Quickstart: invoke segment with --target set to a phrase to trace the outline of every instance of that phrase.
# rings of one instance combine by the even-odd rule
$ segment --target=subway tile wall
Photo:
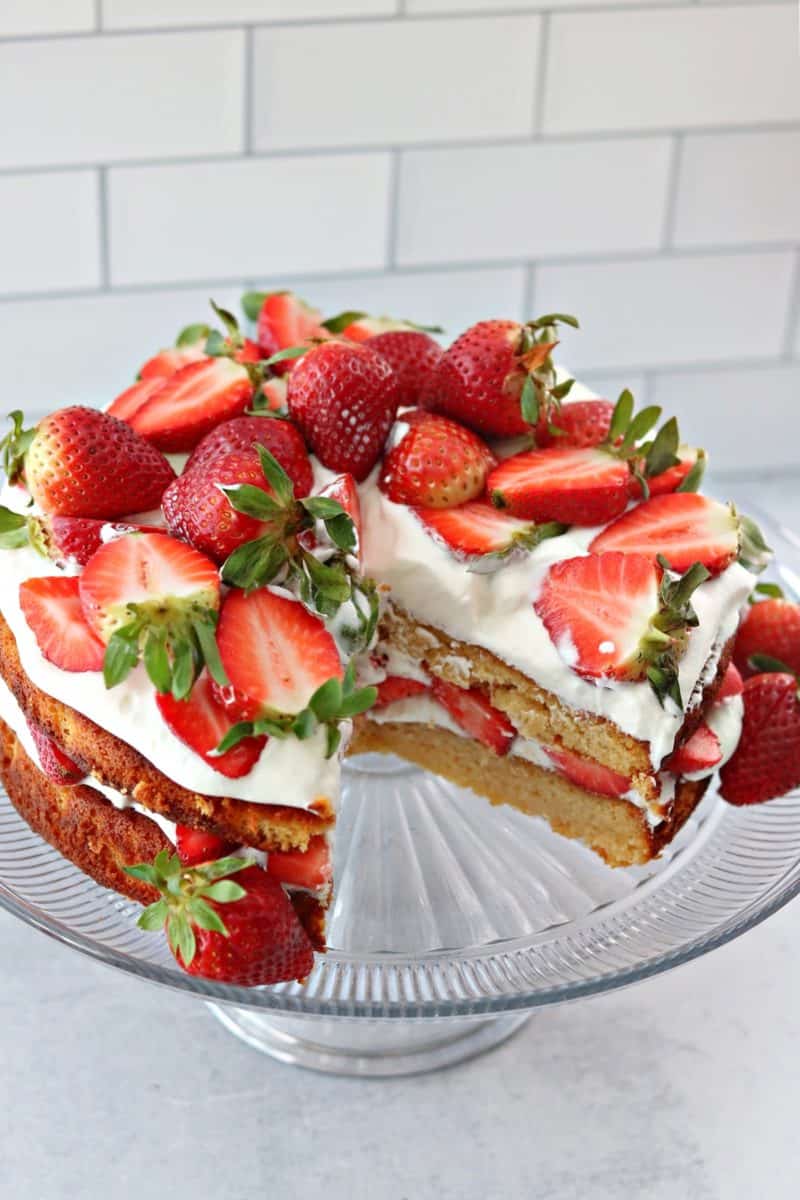
[[[679,412],[687,437],[713,442],[718,469],[797,467],[800,459],[800,78],[797,2],[654,0],[96,0],[0,0],[0,319],[14,405],[40,412],[58,402],[106,403],[127,383],[140,361],[184,323],[202,317],[209,295],[234,305],[243,286],[289,284],[329,311],[352,306],[442,323],[452,335],[482,316],[519,316],[553,308],[577,312],[584,331],[566,337],[562,357],[604,395],[630,384],[639,396]]]

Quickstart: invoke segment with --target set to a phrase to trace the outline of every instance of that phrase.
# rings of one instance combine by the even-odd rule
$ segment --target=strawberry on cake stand
[[[492,1047],[520,1027],[534,1009],[625,985],[707,952],[760,921],[800,892],[800,617],[797,543],[764,517],[760,529],[733,506],[699,493],[706,452],[681,442],[676,422],[624,392],[616,403],[595,397],[553,365],[552,353],[569,315],[478,323],[445,349],[421,326],[353,311],[328,319],[286,290],[243,298],[253,337],[215,305],[216,326],[193,324],[151,358],[106,410],[63,407],[29,429],[18,412],[5,442],[0,544],[0,903],[32,925],[117,969],[201,997],[236,1036],[281,1060],[332,1072],[383,1076],[436,1068]]]

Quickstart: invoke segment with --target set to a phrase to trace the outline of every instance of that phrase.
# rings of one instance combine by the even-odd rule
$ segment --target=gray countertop
[[[761,1194],[777,1200],[796,1196],[800,1157],[797,1118],[800,1051],[800,910],[795,903],[742,938],[707,957],[626,991],[535,1014],[520,1034],[487,1056],[434,1075],[380,1082],[325,1077],[281,1065],[237,1043],[195,1000],[149,986],[97,965],[0,913],[0,945],[7,968],[0,1000],[0,1087],[0,1194],[4,1200],[92,1200],[192,1194],[203,1200],[324,1194],[327,1200],[639,1200],[748,1200]],[[791,522],[800,500],[800,482],[787,477],[758,482],[759,503]]]

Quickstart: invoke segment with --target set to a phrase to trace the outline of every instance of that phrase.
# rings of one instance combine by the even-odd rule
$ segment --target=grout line
[[[783,346],[783,355],[786,360],[795,361],[795,340],[800,334],[800,250],[798,250],[794,267],[792,287],[789,301],[785,334]]]
[[[670,159],[668,171],[667,192],[661,241],[661,246],[664,250],[673,248],[680,185],[682,173],[684,155],[685,135],[679,132],[674,137],[670,152]]]
[[[99,33],[103,31],[103,0],[94,0],[94,24],[95,32]]]
[[[255,160],[369,155],[389,153],[396,149],[418,152],[462,151],[466,154],[476,149],[526,147],[531,146],[531,134],[512,137],[485,137],[470,139],[443,139],[439,141],[321,145],[314,145],[261,150],[251,156]],[[731,136],[746,134],[757,136],[770,133],[785,133],[800,132],[800,122],[793,120],[753,125],[731,125],[701,126],[689,129],[674,128],[588,131],[540,135],[535,141],[550,145],[592,144],[613,141],[653,140],[667,136],[691,138],[706,135]],[[119,159],[105,164],[119,171],[128,168],[181,166],[208,163],[223,164],[242,160],[241,151],[224,151],[210,154],[144,156]],[[66,163],[35,163],[0,166],[0,176],[65,172],[86,169],[95,169],[98,165],[96,160],[78,160]]]
[[[101,292],[109,292],[111,288],[109,210],[108,195],[108,176],[106,166],[101,166],[98,170],[98,201],[99,223],[99,240],[101,283]]]
[[[243,62],[243,149],[245,156],[252,156],[254,141],[253,131],[254,119],[254,34],[252,24],[244,27]]]
[[[397,264],[401,174],[401,152],[396,150],[392,152],[389,168],[388,205],[386,240],[386,264],[391,269],[396,268]]]
[[[547,79],[547,69],[549,53],[551,18],[552,14],[546,11],[541,18],[540,39],[538,51],[534,100],[534,110],[532,116],[532,133],[534,137],[540,136],[543,129],[546,97]]]
[[[522,320],[531,319],[536,311],[535,307],[536,293],[536,264],[531,262],[527,264],[524,284],[523,289],[523,305]]]

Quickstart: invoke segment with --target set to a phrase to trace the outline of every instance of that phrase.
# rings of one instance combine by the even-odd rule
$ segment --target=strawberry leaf
[[[336,334],[343,332],[348,326],[368,316],[366,312],[355,310],[345,311],[323,321],[322,326],[330,332]]]
[[[257,320],[264,302],[272,293],[253,291],[242,294],[240,303],[244,313],[249,320],[253,321]]]
[[[280,350],[265,360],[260,364],[262,368],[266,368],[281,362],[296,359],[307,353],[310,348],[311,342],[307,345],[300,345],[292,347],[288,347]]]
[[[149,931],[157,931],[163,929],[168,918],[169,908],[166,900],[162,898],[147,907],[140,916],[137,922],[138,926],[143,929]],[[132,870],[127,873],[133,874]]]
[[[178,348],[190,347],[208,338],[211,331],[210,327],[206,324],[202,323],[195,323],[184,327],[177,336],[175,344]]]
[[[9,483],[15,484],[23,473],[25,457],[36,435],[36,427],[25,429],[23,413],[19,410],[14,410],[9,415],[12,425],[12,429],[0,442],[3,469]]]
[[[294,489],[292,481],[278,461],[265,446],[257,443],[256,448],[258,453],[263,473],[272,490],[279,505],[284,508],[292,504],[294,497]]]
[[[228,334],[232,342],[240,344],[242,340],[238,322],[233,314],[228,310],[220,306],[212,299],[210,303],[213,310],[222,323]]]
[[[0,548],[7,549],[18,548],[29,543],[28,519],[24,516],[14,512],[3,506],[0,506]]]
[[[321,685],[314,693],[309,701],[308,707],[321,723],[334,718],[339,711],[343,700],[342,683],[340,679],[334,676]]]
[[[634,399],[630,389],[625,389],[621,392],[614,408],[607,438],[608,443],[612,445],[623,437],[631,422],[634,410]]]
[[[185,699],[190,693],[195,677],[195,661],[191,641],[182,638],[173,642],[173,664],[171,693],[176,700]]]
[[[771,598],[784,599],[785,595],[782,588],[776,583],[766,581],[757,583],[750,597],[750,603],[755,603],[755,596],[765,596]]]
[[[124,680],[139,661],[138,639],[140,628],[137,621],[115,632],[110,639],[104,655],[103,674],[105,686],[109,690]]]
[[[527,374],[524,381],[520,395],[520,409],[523,421],[531,425],[537,425],[539,418],[539,400],[532,376]]]
[[[748,665],[758,672],[795,674],[789,666],[780,660],[771,656],[763,654],[753,654],[748,659]]]
[[[217,330],[211,330],[206,339],[204,347],[204,352],[211,357],[220,357],[227,354],[228,348],[226,341],[222,334]]]
[[[744,515],[739,515],[740,527],[740,548],[738,560],[745,568],[756,574],[761,573],[770,562],[772,555],[772,550],[767,544],[759,527],[752,519]]]
[[[222,687],[229,686],[229,681],[220,657],[219,650],[216,639],[216,621],[211,619],[198,619],[193,622],[194,630],[204,661],[213,680]]]
[[[165,639],[163,631],[150,630],[145,640],[143,657],[146,670],[149,677],[159,693],[166,693],[170,691],[172,686],[172,671],[165,645]]]
[[[204,887],[201,894],[218,903],[230,903],[242,898],[246,895],[246,890],[239,884],[232,880],[222,879]]]
[[[706,452],[702,449],[698,449],[696,459],[689,472],[677,487],[675,491],[687,493],[698,491],[701,483],[704,476],[707,463],[707,457]]]
[[[670,468],[679,464],[680,460],[677,453],[680,442],[677,420],[673,416],[662,426],[648,450],[645,457],[645,476],[652,477],[661,474]]]

